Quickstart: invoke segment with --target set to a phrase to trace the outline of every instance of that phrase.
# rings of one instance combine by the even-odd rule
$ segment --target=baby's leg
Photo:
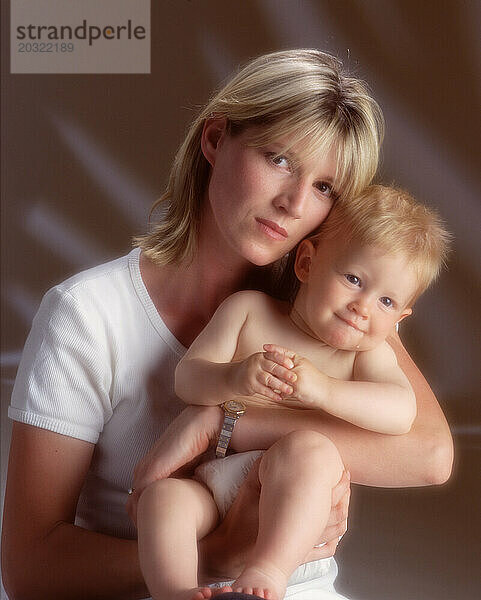
[[[252,593],[264,598],[279,600],[283,598],[289,577],[317,542],[326,524],[330,513],[332,489],[340,479],[344,468],[339,453],[331,441],[319,433],[308,431],[292,432],[278,441],[264,454],[259,466],[259,479],[261,486],[259,509],[259,531],[255,547],[243,572],[232,586],[234,590]]]
[[[201,600],[211,597],[212,593],[209,588],[197,588],[197,571],[198,565],[197,542],[214,528],[218,520],[217,508],[211,495],[205,487],[193,480],[169,478],[155,482],[146,488],[139,499],[137,515],[138,544],[141,567],[146,583],[153,598],[159,600]]]

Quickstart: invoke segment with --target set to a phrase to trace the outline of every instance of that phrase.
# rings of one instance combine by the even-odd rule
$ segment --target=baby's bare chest
[[[293,351],[297,354],[307,359],[318,369],[329,376],[345,380],[351,380],[355,353],[337,350],[306,334],[296,327],[290,319],[288,315],[278,311],[267,312],[248,318],[240,333],[234,360],[242,360],[254,353],[263,351],[263,344],[276,344]]]

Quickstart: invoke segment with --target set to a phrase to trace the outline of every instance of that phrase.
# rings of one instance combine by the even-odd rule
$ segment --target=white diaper
[[[230,455],[222,459],[216,459],[203,463],[195,469],[194,477],[206,485],[212,493],[220,514],[221,519],[223,519],[231,506],[242,484],[246,478],[253,464],[263,453],[263,451],[249,451]]]
[[[198,466],[195,471],[195,478],[205,484],[212,493],[222,520],[231,506],[241,486],[255,461],[262,455],[264,451],[251,451],[247,452],[234,454],[222,459],[211,460]],[[307,563],[298,567],[289,580],[289,586],[296,586],[287,592],[286,598],[290,597],[289,592],[293,594],[297,591],[297,586],[301,586],[303,592],[311,587],[306,582],[319,581],[323,586],[327,583],[324,580],[335,564],[332,558],[328,558]],[[221,582],[212,587],[220,587],[224,585],[228,585],[233,582]],[[327,589],[334,591],[332,586]]]

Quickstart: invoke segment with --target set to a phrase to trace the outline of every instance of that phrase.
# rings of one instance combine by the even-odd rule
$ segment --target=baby
[[[244,291],[228,297],[176,367],[176,393],[188,404],[223,405],[227,415],[217,452],[225,455],[234,423],[251,404],[320,410],[363,428],[386,434],[408,433],[416,414],[416,398],[386,339],[401,320],[411,314],[415,300],[437,276],[447,254],[449,236],[435,213],[417,203],[404,191],[373,185],[361,197],[349,202],[338,201],[316,234],[299,244],[294,269],[301,286],[292,304],[278,301],[260,292]],[[274,600],[282,600],[290,574],[303,562],[329,517],[332,490],[342,476],[344,465],[336,447],[328,438],[314,431],[295,432],[276,442],[255,463],[260,488],[258,537],[253,553],[231,589]],[[197,588],[197,540],[209,533],[218,523],[219,511],[213,497],[198,480],[182,480],[182,493],[166,479],[151,484],[140,496],[137,517],[141,566],[152,598],[202,600],[215,594],[210,588]],[[205,465],[198,472],[207,484]],[[177,509],[173,518],[168,509],[174,504]],[[182,556],[182,569],[176,561]],[[188,519],[181,515],[196,515]]]

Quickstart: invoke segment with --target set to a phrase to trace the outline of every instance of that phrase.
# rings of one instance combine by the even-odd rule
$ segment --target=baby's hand
[[[291,370],[294,366],[293,361],[288,357],[281,357],[270,359],[266,353],[259,352],[251,355],[246,359],[237,363],[234,371],[233,384],[233,388],[236,394],[247,396],[260,395],[275,401],[282,401],[282,395],[289,395],[293,393],[293,389],[292,384],[296,381],[297,377]]]
[[[307,359],[290,350],[274,344],[267,344],[263,346],[265,351],[264,356],[269,360],[278,362],[280,364],[284,361],[289,360],[293,363],[292,373],[297,376],[292,385],[293,389],[292,393],[288,394],[289,398],[281,398],[280,402],[284,402],[291,407],[295,407],[295,402],[299,402],[299,407],[308,408],[323,408],[326,406],[330,382],[330,378],[319,370]]]

